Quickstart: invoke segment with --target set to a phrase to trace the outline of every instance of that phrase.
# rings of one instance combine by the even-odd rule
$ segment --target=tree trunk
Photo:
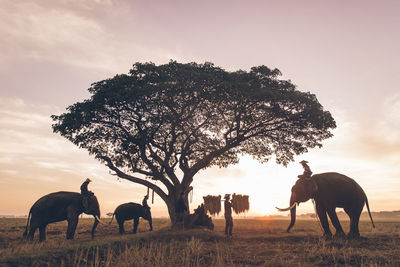
[[[177,199],[178,201],[179,195],[173,194],[175,195],[170,195],[167,201],[164,202],[166,203],[168,210],[168,212],[172,225],[174,225],[176,220],[176,215],[175,208]],[[190,209],[188,199],[188,197],[186,193],[184,196],[185,203],[188,209],[188,211],[184,214],[188,214],[190,213]]]
[[[173,202],[169,201],[167,202],[166,202],[171,223],[173,226],[175,223],[176,217],[175,208],[175,204]]]

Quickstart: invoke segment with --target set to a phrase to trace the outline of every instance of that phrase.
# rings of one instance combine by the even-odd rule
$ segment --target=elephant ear
[[[151,211],[150,207],[144,207],[144,212],[145,216],[150,217],[151,217]]]
[[[85,195],[83,195],[82,201],[83,209],[84,211],[88,211],[89,209],[89,196]]]
[[[308,192],[310,192],[310,198],[314,198],[316,194],[318,191],[318,186],[316,182],[312,179],[307,179],[308,181]]]

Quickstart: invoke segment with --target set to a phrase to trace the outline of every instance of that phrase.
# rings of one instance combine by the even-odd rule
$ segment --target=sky
[[[245,155],[238,164],[224,168],[209,168],[200,172],[193,182],[194,190],[191,210],[201,203],[203,195],[246,194],[250,195],[250,211],[245,216],[260,216],[278,214],[274,206],[288,207],[291,187],[303,171],[299,161],[308,159],[312,172],[317,173],[336,171],[353,178],[362,186],[367,195],[372,211],[400,210],[400,86],[398,80],[400,73],[400,0],[371,1],[367,0],[333,1],[308,0],[300,1],[143,1],[103,0],[60,1],[46,0],[0,0],[0,191],[0,215],[23,215],[28,213],[32,204],[43,195],[58,191],[79,191],[81,183],[89,176],[93,181],[88,187],[99,199],[102,214],[111,212],[120,204],[133,201],[140,203],[147,188],[117,178],[104,166],[87,153],[52,131],[50,115],[65,113],[67,106],[91,97],[87,89],[94,82],[112,77],[117,74],[127,73],[134,62],[152,62],[162,65],[170,61],[203,63],[208,61],[228,71],[245,70],[261,65],[280,69],[283,79],[289,79],[296,85],[298,90],[315,94],[326,110],[330,111],[338,124],[333,137],[323,142],[323,147],[298,156],[286,167],[277,164],[274,160],[261,164]],[[157,195],[151,204],[153,217],[168,216],[165,204]],[[298,213],[314,212],[310,201],[299,205]]]

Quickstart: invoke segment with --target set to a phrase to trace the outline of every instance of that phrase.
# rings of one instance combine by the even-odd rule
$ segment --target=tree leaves
[[[89,89],[91,98],[68,107],[67,112],[58,116],[53,115],[53,130],[80,147],[86,149],[98,159],[110,159],[114,165],[124,171],[138,174],[176,186],[188,186],[197,172],[202,169],[213,165],[224,167],[238,162],[238,155],[243,153],[252,155],[257,159],[265,163],[275,154],[277,163],[285,165],[292,161],[294,155],[306,152],[309,148],[322,146],[321,141],[332,136],[330,130],[336,127],[334,119],[328,111],[324,111],[316,96],[308,92],[298,91],[291,81],[277,79],[281,74],[277,68],[272,70],[265,66],[254,67],[248,72],[244,71],[228,72],[209,63],[199,64],[195,63],[183,64],[172,61],[168,64],[156,66],[152,63],[135,63],[128,74],[117,75],[113,78],[93,83]],[[177,167],[184,173],[181,182],[176,176]]]

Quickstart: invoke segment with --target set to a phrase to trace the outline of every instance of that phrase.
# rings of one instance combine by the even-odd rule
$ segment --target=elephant
[[[294,226],[296,218],[296,206],[301,202],[305,202],[312,198],[315,202],[315,208],[324,231],[324,236],[328,238],[332,236],[329,226],[327,215],[328,214],[334,227],[336,228],[335,236],[345,236],[335,210],[338,207],[343,208],[350,218],[350,230],[348,234],[348,238],[356,238],[360,237],[359,228],[359,219],[365,203],[367,208],[372,225],[375,229],[375,225],[372,218],[366,194],[357,182],[347,176],[334,172],[330,172],[312,175],[310,178],[299,178],[291,190],[290,207],[285,209],[276,208],[281,211],[290,210],[291,216],[291,222],[287,229],[287,233]]]
[[[51,193],[40,198],[34,203],[29,212],[25,231],[23,237],[29,240],[33,240],[37,228],[39,228],[39,241],[41,242],[46,239],[46,226],[51,223],[67,220],[68,224],[66,235],[66,239],[73,239],[78,222],[79,215],[83,213],[93,215],[95,219],[91,233],[92,238],[94,238],[94,233],[97,226],[100,221],[100,209],[98,201],[94,193],[86,190],[81,193],[63,191]],[[29,227],[29,234],[28,231],[28,225]]]
[[[119,233],[122,234],[125,232],[124,227],[124,221],[129,220],[134,219],[133,233],[136,233],[137,231],[138,226],[139,222],[139,217],[141,217],[149,222],[150,230],[151,232],[152,230],[152,218],[151,214],[150,207],[146,206],[143,206],[137,203],[129,202],[130,203],[125,203],[118,206],[115,210],[112,216],[110,223],[111,224],[114,217],[115,216],[119,226]]]

